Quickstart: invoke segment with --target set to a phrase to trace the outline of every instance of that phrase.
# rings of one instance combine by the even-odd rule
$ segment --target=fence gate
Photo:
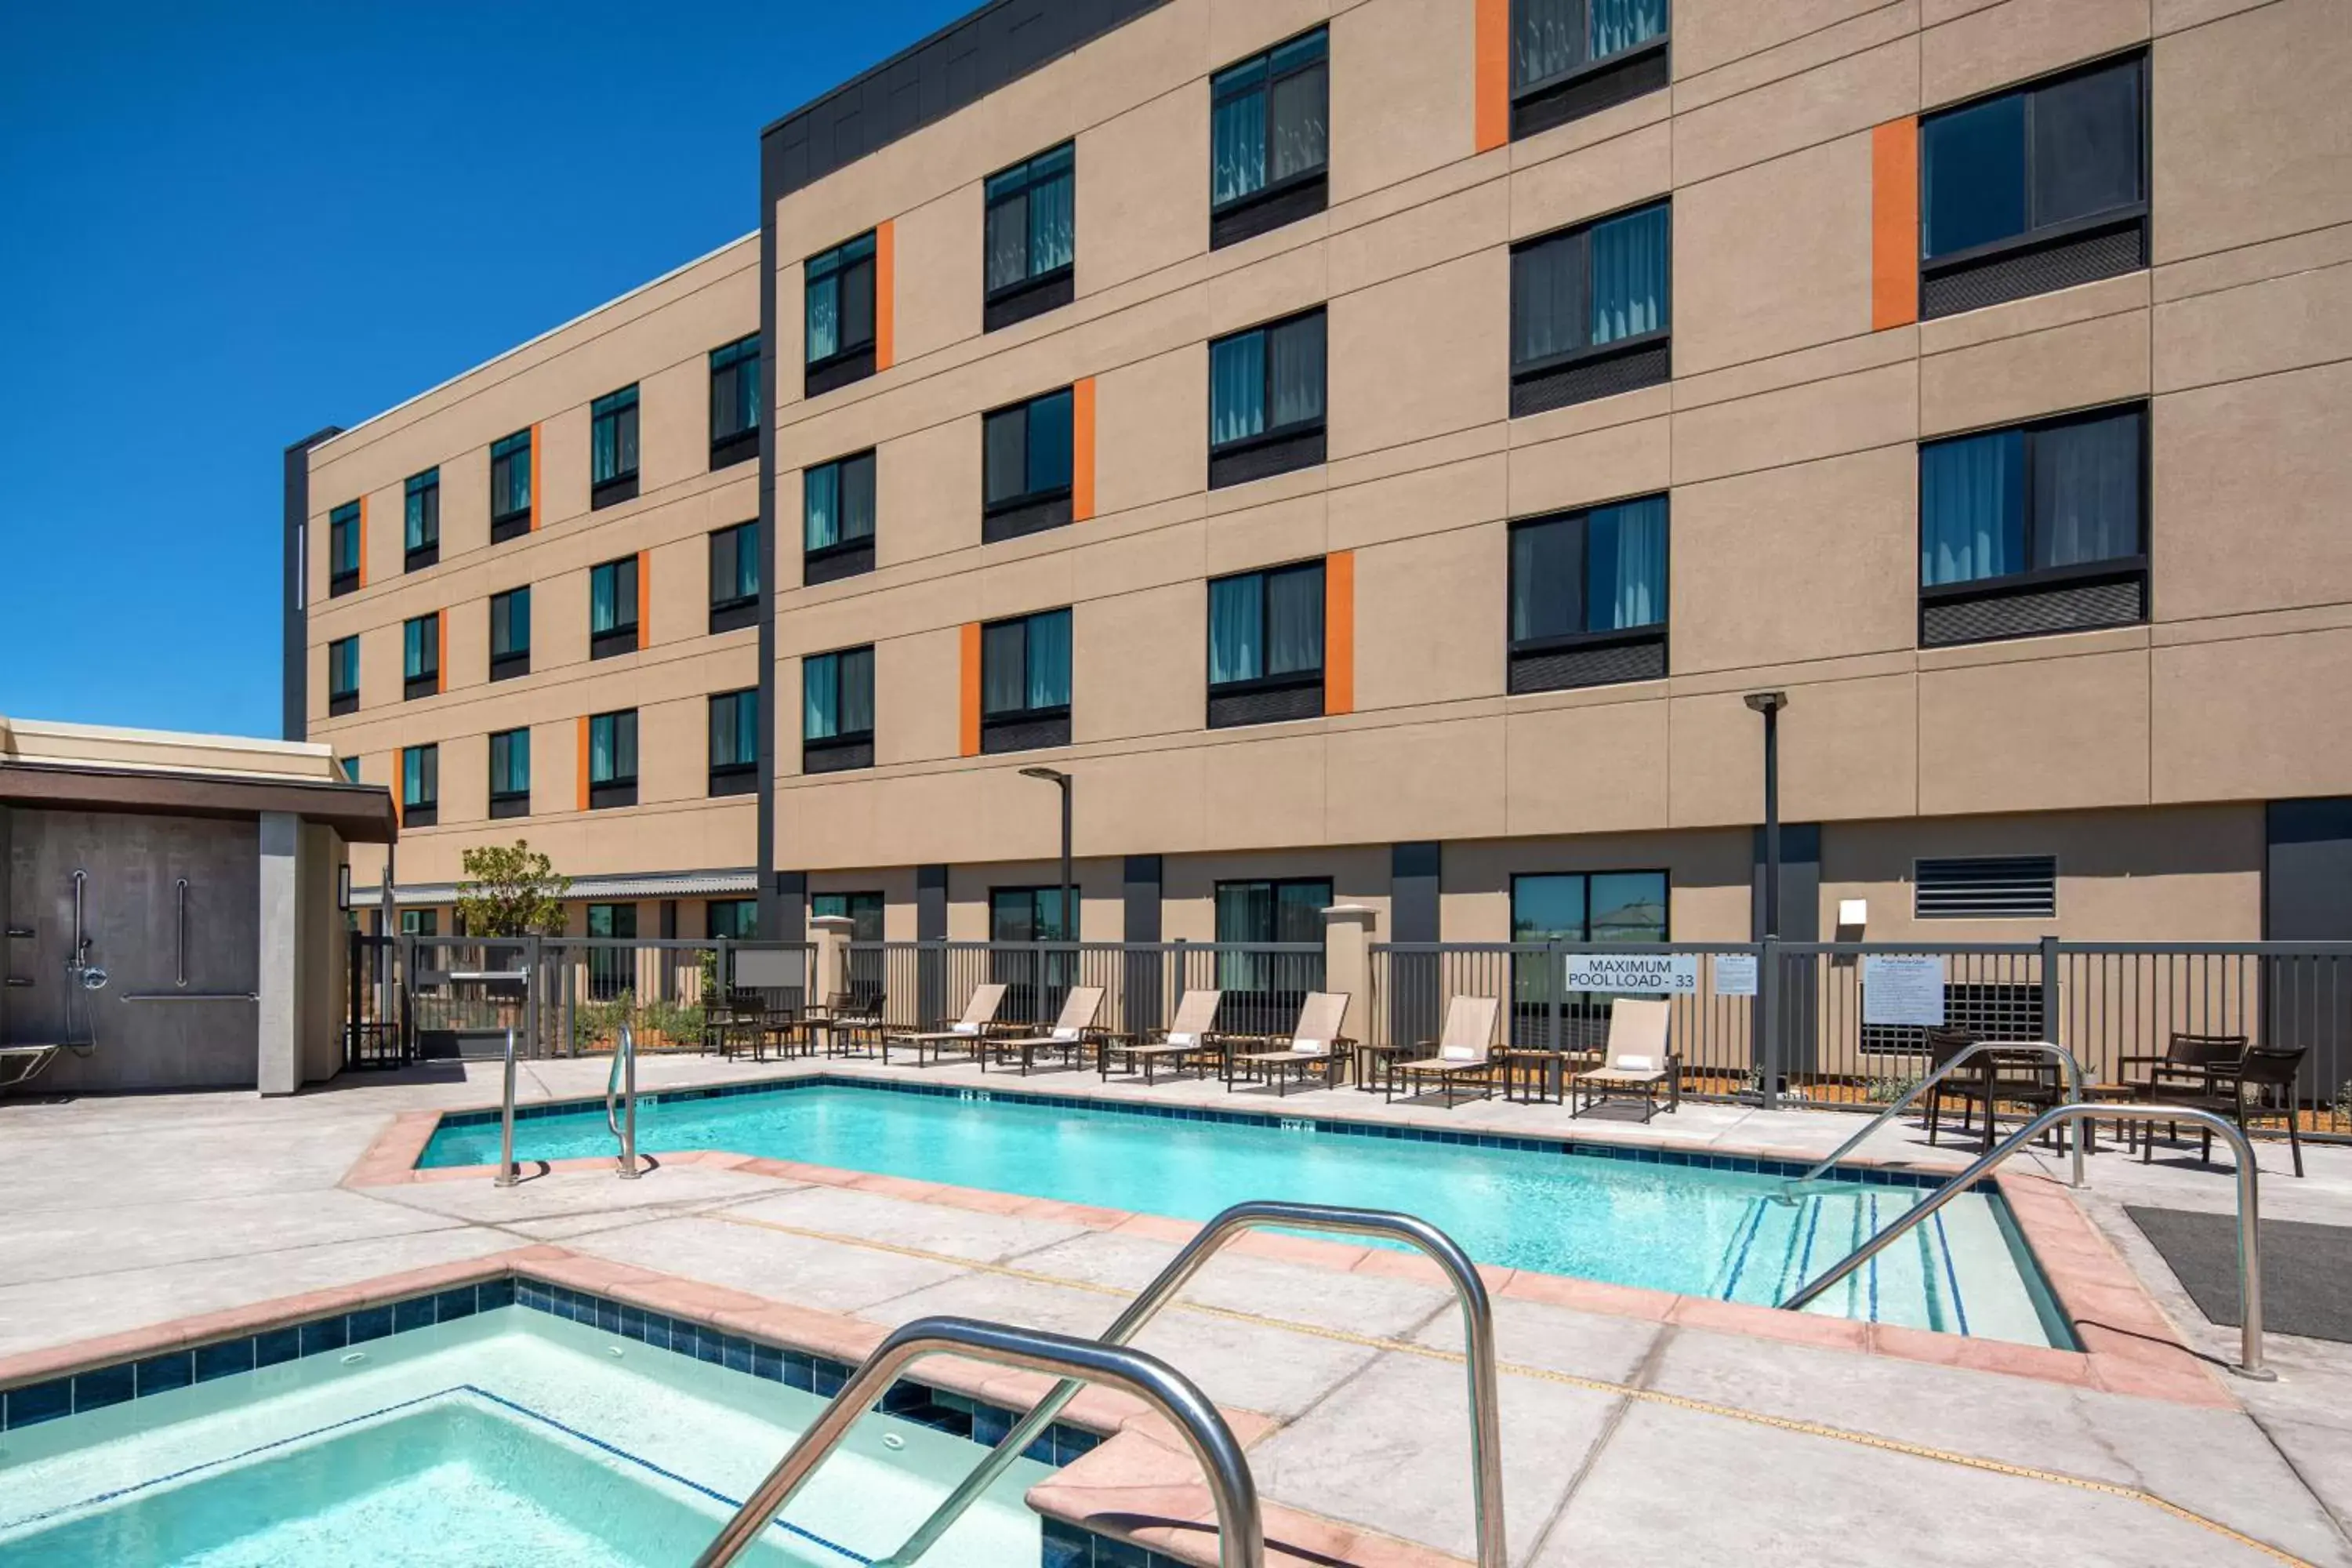
[[[405,981],[402,973],[399,938],[348,932],[347,1003],[344,1064],[347,1068],[395,1068],[415,1060]]]

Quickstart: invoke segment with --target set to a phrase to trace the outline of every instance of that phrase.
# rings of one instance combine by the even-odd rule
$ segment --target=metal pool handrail
[[[625,1179],[637,1179],[641,1174],[636,1150],[636,1056],[633,1028],[625,1023],[618,1030],[605,1098],[608,1127],[619,1142],[618,1174]]]
[[[1824,1158],[1786,1185],[1777,1196],[1783,1204],[1791,1200],[1791,1188],[1816,1179],[1964,1064],[1979,1055],[1995,1050],[2036,1051],[2051,1056],[2062,1063],[2068,1084],[2068,1105],[2083,1102],[2083,1082],[2080,1064],[2060,1046],[2047,1041],[1988,1041],[1972,1042],[1916,1084]],[[2072,1185],[2080,1188],[2085,1184],[2083,1140],[2078,1133],[2072,1144]],[[1990,1121],[1991,1106],[1988,1102],[1987,1116]]]
[[[2105,1116],[2140,1121],[2185,1121],[2216,1132],[2231,1145],[2236,1163],[2242,1334],[2241,1361],[2232,1370],[2260,1382],[2275,1379],[2263,1363],[2262,1275],[2259,1228],[2259,1175],[2251,1143],[2239,1128],[2219,1114],[2192,1108],[2155,1104],[2067,1104],[2047,1110],[1780,1304],[1781,1310],[1802,1310],[1901,1237],[1940,1209],[2044,1131],[2060,1123]]]
[[[1157,1359],[1134,1349],[1012,1326],[950,1317],[914,1320],[894,1331],[863,1363],[697,1559],[695,1568],[722,1568],[735,1560],[793,1498],[859,1417],[880,1400],[908,1364],[929,1354],[950,1352],[1022,1370],[1059,1374],[1069,1387],[1082,1382],[1115,1387],[1144,1400],[1173,1423],[1202,1466],[1217,1510],[1222,1568],[1264,1568],[1263,1525],[1253,1478],[1239,1442],[1217,1408],[1192,1381]]]
[[[1232,1205],[1208,1222],[1099,1338],[1102,1344],[1118,1347],[1131,1341],[1217,1251],[1249,1229],[1274,1227],[1390,1238],[1407,1242],[1433,1259],[1449,1277],[1463,1310],[1472,1425],[1472,1469],[1479,1568],[1507,1568],[1492,1302],[1474,1263],[1446,1234],[1418,1217],[1391,1212],[1260,1199]],[[1079,1381],[1068,1378],[1035,1405],[892,1556],[877,1561],[877,1568],[905,1568],[917,1562],[1051,1423],[1081,1388]]]
[[[518,1180],[513,1152],[516,1110],[517,1064],[515,1030],[509,1026],[505,1035],[499,1166],[493,1185],[502,1188],[514,1187]]]

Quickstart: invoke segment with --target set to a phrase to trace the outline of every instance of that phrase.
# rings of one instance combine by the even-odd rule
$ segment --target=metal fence
[[[866,1000],[878,1000],[887,1027],[912,1029],[940,1026],[961,1016],[976,986],[995,982],[1007,987],[996,1016],[1000,1022],[1042,1026],[1053,1023],[1073,986],[1098,986],[1106,993],[1097,1018],[1103,1027],[1138,1033],[1167,1027],[1185,990],[1215,989],[1223,991],[1215,1027],[1235,1033],[1276,1033],[1292,1026],[1306,995],[1325,984],[1325,949],[1316,943],[1018,943],[950,941],[851,943],[848,963],[852,989]]]

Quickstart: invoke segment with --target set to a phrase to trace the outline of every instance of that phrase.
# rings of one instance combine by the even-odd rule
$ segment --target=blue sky
[[[279,725],[281,448],[325,424],[350,425],[756,226],[759,127],[969,9],[971,0],[646,4],[229,0],[211,5],[15,5],[0,28],[0,714],[274,736]]]

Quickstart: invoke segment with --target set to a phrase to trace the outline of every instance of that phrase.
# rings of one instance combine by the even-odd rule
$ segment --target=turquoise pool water
[[[1793,1205],[1772,1201],[1786,1179],[1780,1172],[1639,1162],[1541,1148],[1501,1148],[1349,1135],[1303,1119],[1188,1120],[982,1091],[935,1094],[831,1082],[748,1093],[640,1100],[637,1138],[644,1152],[716,1149],[1200,1220],[1242,1199],[1274,1198],[1400,1210],[1435,1223],[1480,1262],[1770,1306],[1920,1199],[1920,1188],[1853,1181],[1823,1184]],[[1839,1315],[2038,1344],[2068,1342],[2029,1255],[1997,1197],[1973,1193],[1951,1205],[1815,1306]],[[517,1159],[562,1159],[613,1152],[601,1102],[591,1108],[518,1121]],[[442,1126],[419,1161],[426,1167],[495,1163],[499,1131],[494,1121]]]

